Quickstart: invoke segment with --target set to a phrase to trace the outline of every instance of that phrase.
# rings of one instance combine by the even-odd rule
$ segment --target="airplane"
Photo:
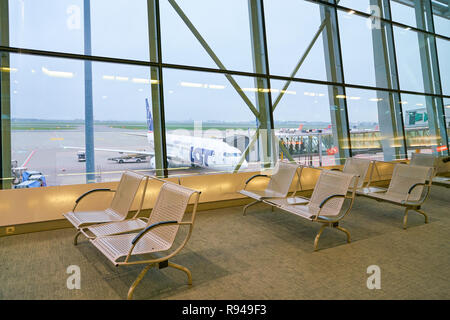
[[[167,157],[169,162],[187,164],[193,167],[199,167],[217,170],[223,170],[230,167],[234,168],[240,161],[242,153],[239,149],[231,146],[222,140],[212,138],[196,137],[188,135],[166,134]],[[130,157],[151,157],[150,162],[150,167],[155,168],[155,156],[154,151],[95,148],[95,151],[107,151],[125,154],[123,158]],[[126,133],[132,135],[146,137],[150,146],[154,150],[153,120],[148,99],[145,99],[146,104],[147,122],[147,133]],[[248,162],[244,160],[241,166],[242,169],[247,168]],[[85,150],[85,148],[73,147],[63,147],[67,149],[74,149]]]

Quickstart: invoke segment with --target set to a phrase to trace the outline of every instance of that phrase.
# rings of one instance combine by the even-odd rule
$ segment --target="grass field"
[[[67,125],[61,126],[52,126],[32,125],[12,125],[11,128],[12,130],[31,131],[51,131],[70,130],[74,130],[78,128],[78,126],[71,126]]]

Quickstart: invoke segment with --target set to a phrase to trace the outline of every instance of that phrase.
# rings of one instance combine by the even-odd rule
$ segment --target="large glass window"
[[[388,161],[405,158],[403,147],[403,133],[401,127],[401,117],[398,99],[395,98],[397,94],[381,91],[366,90],[347,88],[347,103],[352,151],[354,156],[378,160],[383,160]]]
[[[290,0],[284,1],[282,6],[279,1],[273,0],[264,0],[266,23],[270,70],[272,74],[302,78],[326,80],[327,78],[325,66],[325,60],[324,47],[322,35],[325,31],[324,26],[330,18],[326,18],[321,12],[321,6],[307,1],[302,1]]]
[[[160,2],[163,61],[166,63],[218,68],[217,60],[228,70],[253,71],[251,40],[249,28],[249,15],[248,2],[239,0],[224,1],[218,0],[196,0],[195,2],[186,0],[165,0]],[[215,62],[212,56],[217,58]]]
[[[412,27],[418,28],[416,18],[416,14],[415,3],[411,0],[410,3],[401,2],[397,0],[390,0],[392,20]]]
[[[345,79],[346,83],[383,87],[392,87],[391,82],[386,81],[386,73],[389,73],[389,59],[388,54],[389,50],[386,38],[381,35],[386,33],[386,24],[380,23],[379,28],[373,28],[370,24],[371,20],[345,11],[339,11],[338,17],[339,21],[340,34],[344,72]]]
[[[440,99],[427,96],[406,94],[401,95],[405,128],[405,132],[408,151],[408,154],[418,150],[421,152],[428,153],[443,151],[442,146],[446,147],[446,142],[443,141],[441,137],[441,130],[445,130],[445,125],[443,121],[442,106],[440,103]]]
[[[450,41],[441,39],[436,37],[436,42],[439,59],[440,77],[441,78],[442,92],[445,95],[450,95],[450,59],[447,57],[450,57]]]
[[[450,37],[450,18],[449,3],[445,4],[442,2],[433,1],[434,24],[434,28],[436,33],[447,37]]]
[[[336,3],[341,6],[345,7],[359,11],[371,14],[372,13],[373,15],[373,12],[370,7],[372,1],[368,0],[336,0]],[[381,12],[380,15],[381,17]]]
[[[124,170],[134,170],[144,172],[155,170],[151,110],[151,86],[157,85],[158,81],[150,78],[150,69],[145,67],[106,63],[92,63],[92,99],[85,99],[85,61],[12,54],[9,71],[11,86],[10,92],[11,114],[11,151],[13,171],[15,180],[13,186],[20,188],[26,185],[27,178],[22,177],[23,171],[36,172],[44,177],[45,185],[51,186],[94,182],[117,181]],[[86,119],[86,109],[92,105],[92,127]],[[87,147],[92,145],[94,153],[91,159]],[[92,169],[88,170],[87,163],[92,163]]]
[[[446,98],[445,100],[444,98],[444,107],[445,119],[447,131],[447,138],[450,134],[450,99]],[[447,145],[449,146],[449,144],[447,141]]]
[[[84,45],[83,38],[84,34],[83,13],[83,0],[44,0],[40,1],[26,0],[21,1],[13,0],[9,0],[9,15],[10,45],[14,47],[82,54],[84,50]]]
[[[421,56],[421,51],[425,51],[424,43],[419,42],[426,42],[419,39],[419,33],[417,32],[400,27],[394,26],[394,31],[397,59],[398,71],[399,75],[400,89],[404,90],[420,92],[425,92],[424,81],[424,76],[423,72],[427,72],[429,68],[428,64]],[[426,38],[428,36],[424,35],[422,36]],[[432,93],[429,90],[427,92]]]
[[[113,2],[105,0],[90,1],[90,18],[84,14],[84,0],[42,0],[38,1],[28,0],[9,0],[9,15],[10,45],[13,47],[101,56],[140,60],[149,60],[148,42],[147,1],[143,0],[128,1],[124,0],[117,0]],[[85,32],[90,30],[91,42],[86,45],[84,41]]]
[[[342,127],[336,126],[336,119],[345,117],[342,95],[334,95],[337,89],[332,87],[299,82],[292,82],[288,88],[285,87],[285,81],[271,81],[272,98],[274,102],[274,114],[275,134],[280,145],[279,154],[280,159],[287,158],[307,165],[322,166],[339,164],[338,143],[336,139]]]
[[[235,83],[234,87],[223,74],[164,69],[164,90],[167,154],[171,174],[178,174],[180,170],[187,170],[191,172],[208,173],[233,171],[237,168],[252,170],[259,170],[263,156],[260,144],[256,143],[246,156],[244,152],[255,135],[257,126],[256,117],[250,108],[259,109],[256,102],[256,95],[261,93],[262,89],[255,87],[255,79],[248,77],[233,76]]]
[[[160,174],[199,174],[225,172],[256,171],[272,165],[276,159],[288,159],[315,166],[340,164],[350,155],[385,160],[401,159],[414,150],[444,154],[448,129],[450,84],[448,8],[442,1],[369,0],[287,1],[199,0],[130,1],[84,0],[7,0],[1,2],[0,19],[0,42],[5,51],[0,58],[0,80],[2,119],[1,181],[14,180],[13,187],[28,179],[21,176],[24,171],[34,171],[45,178],[45,184],[52,186],[117,180],[124,169]],[[33,55],[13,53],[16,48],[38,50]],[[373,19],[378,16],[390,19],[394,22]],[[80,55],[69,60],[67,53]],[[210,72],[198,71],[206,67]]]
[[[11,142],[11,157],[14,176],[13,186],[23,186],[28,185],[22,175],[24,171],[36,172],[40,180],[32,183],[52,186],[64,184],[72,184],[85,183],[85,162],[78,162],[77,153],[65,147],[84,147],[85,134],[84,127],[84,73],[83,62],[73,60],[24,55],[10,54],[10,68]]]

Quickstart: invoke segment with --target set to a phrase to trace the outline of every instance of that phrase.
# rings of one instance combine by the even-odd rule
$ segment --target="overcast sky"
[[[82,61],[11,54],[11,76],[12,114],[14,118],[66,119],[84,119],[84,66]],[[83,54],[83,0],[10,0],[10,46]],[[164,92],[166,121],[194,120],[239,121],[254,121],[254,116],[240,97],[223,75],[176,70],[164,70]],[[177,2],[223,63],[228,69],[253,72],[248,6],[248,0],[178,0]],[[146,0],[91,0],[92,37],[92,55],[149,61]],[[318,5],[299,0],[264,0],[265,7],[270,73],[278,75],[289,76],[322,22]],[[145,121],[145,98],[150,97],[149,72],[147,67],[101,63],[95,62],[93,66],[94,115],[96,120],[124,120]],[[341,11],[338,15],[345,79],[349,83],[376,86],[371,30],[367,26],[367,19]],[[218,68],[166,0],[161,0],[162,43],[163,61],[169,63]],[[275,120],[330,121],[328,87],[304,83],[292,83],[275,112]],[[396,44],[400,85],[403,90],[423,91],[417,33],[396,27],[394,33]],[[354,98],[348,101],[349,117],[351,122],[378,121],[377,95],[374,91],[348,90],[347,95]],[[322,37],[319,37],[296,76],[327,81]],[[450,43],[438,38],[440,69],[444,93],[450,96]],[[246,77],[233,77],[253,104],[255,104],[254,79]],[[414,25],[410,8],[392,5],[393,17],[404,23]],[[418,108],[425,103],[423,97],[410,95],[402,99],[408,100],[404,107],[408,109]],[[340,4],[364,10],[369,1],[342,0]],[[284,86],[284,81],[271,81],[273,100]],[[450,26],[446,20],[441,19],[436,22],[436,31],[445,32]]]

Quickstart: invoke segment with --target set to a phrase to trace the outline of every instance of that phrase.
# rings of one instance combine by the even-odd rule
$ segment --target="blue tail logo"
[[[148,99],[146,98],[145,100],[146,104],[147,118],[147,122],[148,132],[153,132],[153,121],[151,112]]]

